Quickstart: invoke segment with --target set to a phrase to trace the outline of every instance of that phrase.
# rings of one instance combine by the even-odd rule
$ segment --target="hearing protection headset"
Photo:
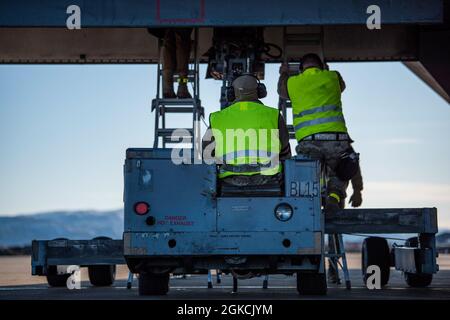
[[[258,99],[261,99],[266,97],[267,95],[267,91],[266,86],[262,83],[260,81],[255,75],[251,74],[242,74],[234,79],[231,84],[231,85],[226,88],[226,93],[227,101],[230,102],[235,101],[236,97],[234,89],[233,84],[235,80],[242,76],[249,76],[254,77],[257,81],[257,95]]]

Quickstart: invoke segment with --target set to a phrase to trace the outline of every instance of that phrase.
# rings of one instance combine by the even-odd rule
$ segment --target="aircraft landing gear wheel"
[[[390,258],[391,260],[389,247],[386,239],[378,237],[369,237],[364,240],[362,247],[362,254],[361,258],[362,264],[362,271],[364,283],[367,283],[367,279],[372,274],[367,274],[367,268],[372,265],[376,265],[380,268],[381,276],[381,286],[384,286],[388,283],[390,275]]]
[[[300,295],[327,295],[327,286],[326,273],[309,273],[297,272],[297,290]]]
[[[169,289],[169,273],[153,274],[155,273],[140,273],[138,281],[139,285],[139,295],[166,295]]]

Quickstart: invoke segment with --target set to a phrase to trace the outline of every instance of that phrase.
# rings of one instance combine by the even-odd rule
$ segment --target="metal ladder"
[[[346,289],[351,290],[351,282],[349,273],[344,245],[343,238],[342,234],[328,234],[328,251],[325,256],[329,259],[330,267],[336,269],[336,284],[342,284],[339,276],[339,266],[343,272]]]
[[[159,58],[157,66],[157,89],[156,98],[152,100],[151,110],[155,112],[155,119],[154,142],[153,148],[166,148],[167,144],[176,144],[185,143],[190,144],[191,148],[195,149],[194,144],[199,143],[200,133],[200,121],[204,114],[204,109],[201,105],[200,96],[199,64],[198,47],[198,28],[194,29],[194,44],[193,57],[190,62],[188,76],[188,83],[192,84],[193,92],[191,99],[166,99],[162,97],[162,53],[163,41],[159,39]],[[187,128],[168,128],[166,124],[166,114],[192,114],[192,126]],[[174,82],[178,81],[178,75],[174,75]]]
[[[200,125],[200,121],[204,114],[204,109],[201,105],[200,96],[200,90],[198,44],[198,29],[194,28],[194,53],[189,66],[188,77],[188,83],[192,83],[193,94],[191,99],[164,99],[162,96],[162,55],[163,39],[158,39],[158,50],[159,58],[157,66],[157,87],[156,98],[151,101],[151,111],[155,113],[155,118],[154,141],[153,148],[166,148],[166,144],[174,144],[187,143],[191,144],[191,149],[201,151],[200,145],[195,148],[195,143],[200,144],[200,137],[201,132]],[[192,114],[192,127],[183,129],[177,128],[166,128],[166,114]],[[131,289],[133,284],[134,274],[129,272],[126,288]],[[178,75],[174,75],[174,82],[178,81]]]
[[[298,47],[303,47],[305,51],[304,53],[313,52],[317,53],[324,60],[323,35],[323,27],[313,27],[309,30],[301,30],[301,32],[289,32],[288,27],[283,27],[283,61],[289,65],[289,76],[298,74],[300,65],[299,62],[291,61],[287,53],[289,47],[295,46]],[[336,278],[337,284],[340,284],[339,271],[339,266],[342,270],[344,275],[345,284],[347,289],[351,289],[351,284],[342,234],[330,234],[328,237],[328,250],[325,255],[327,257],[332,268],[336,269]],[[279,97],[278,107],[286,121],[290,139],[295,139],[295,129],[292,123],[288,123],[288,109],[292,109],[292,105],[290,101]]]

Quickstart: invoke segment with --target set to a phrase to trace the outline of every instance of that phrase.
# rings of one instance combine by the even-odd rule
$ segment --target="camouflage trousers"
[[[333,193],[339,195],[341,207],[344,202],[346,197],[346,190],[348,186],[348,181],[343,181],[338,178],[335,171],[338,164],[340,154],[351,147],[350,141],[332,141],[304,140],[297,144],[296,149],[297,154],[305,156],[315,160],[319,160],[326,166],[328,179],[327,182],[327,196]]]
[[[171,76],[175,73],[179,75],[184,77],[188,76],[188,67],[190,55],[191,47],[191,36],[192,28],[168,28],[165,33],[164,39],[163,62],[163,69],[165,73]]]

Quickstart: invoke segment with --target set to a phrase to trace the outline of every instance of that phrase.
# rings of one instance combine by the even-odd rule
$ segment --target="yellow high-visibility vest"
[[[279,159],[279,154],[281,149],[278,130],[279,110],[255,102],[238,102],[220,111],[210,114],[210,121],[211,127],[215,141],[215,158],[223,164],[220,169],[219,178],[223,178],[233,175],[253,175],[257,174],[266,175],[273,175],[281,171],[281,165]]]
[[[316,133],[333,132],[338,132],[347,133],[347,130],[342,110],[341,95],[341,89],[338,74],[334,71],[322,70],[318,68],[308,68],[301,74],[289,78],[287,83],[288,93],[291,101],[293,113],[293,122],[297,141]]]

